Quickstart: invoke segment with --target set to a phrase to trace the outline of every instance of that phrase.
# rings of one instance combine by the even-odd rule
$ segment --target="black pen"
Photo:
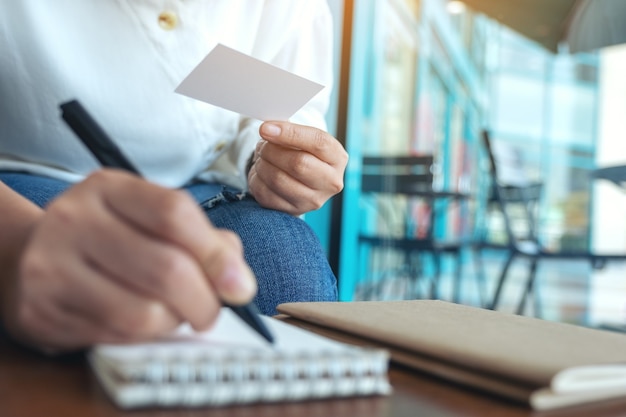
[[[122,169],[141,176],[141,174],[129,160],[125,156],[105,132],[77,100],[71,100],[60,105],[62,112],[62,118],[103,166]],[[231,309],[243,320],[258,333],[265,338],[268,342],[273,343],[273,337],[263,322],[260,313],[254,303],[250,303],[243,306],[225,305]]]

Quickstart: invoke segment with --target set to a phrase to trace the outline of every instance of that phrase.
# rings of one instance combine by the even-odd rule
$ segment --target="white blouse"
[[[177,187],[195,179],[220,182],[245,188],[245,164],[257,143],[259,122],[175,93],[174,89],[218,42],[324,85],[325,89],[292,118],[293,122],[325,128],[324,117],[328,105],[332,79],[332,20],[326,0],[0,0],[0,155],[0,170],[19,170],[76,182],[100,166],[60,118],[59,103],[78,98],[148,179],[166,186]]]

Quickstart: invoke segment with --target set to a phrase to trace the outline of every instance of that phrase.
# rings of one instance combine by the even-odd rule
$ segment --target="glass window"
[[[384,58],[381,79],[381,131],[380,135],[381,145],[379,149],[381,153],[407,153],[409,149],[414,116],[414,103],[417,54],[415,36],[409,32],[411,28],[402,28],[394,8],[386,7],[386,25],[387,29],[384,35]]]
[[[400,14],[408,10],[394,6],[394,2],[377,2],[377,13],[374,19],[374,26],[378,39],[373,43],[374,49],[370,51],[372,61],[365,71],[369,74],[368,93],[371,102],[365,104],[373,110],[369,121],[369,134],[364,139],[363,150],[364,154],[405,154],[409,152],[415,116],[415,88],[417,65],[417,36],[415,22]]]
[[[538,77],[543,77],[546,69],[546,64],[552,56],[538,45],[524,38],[506,27],[502,27],[496,34],[500,41],[490,46],[498,48],[498,61],[496,64],[498,70],[505,70],[513,72],[520,72],[526,75],[534,75]]]
[[[586,85],[577,84],[555,83],[550,86],[550,98],[551,102],[550,121],[550,129],[549,134],[551,142],[565,143],[588,146],[593,146],[595,139],[595,126],[596,94],[595,89]]]
[[[552,61],[552,79],[559,81],[565,81],[573,83],[588,83],[592,85],[598,81],[598,72],[597,59],[592,56],[555,55]],[[580,58],[586,58],[585,62]]]
[[[422,0],[404,0],[404,1],[415,18],[418,21],[421,14]]]
[[[545,95],[543,79],[503,72],[498,72],[490,79],[491,89],[491,98],[487,117],[495,131],[513,135],[520,135],[538,139],[542,136],[545,110]]]

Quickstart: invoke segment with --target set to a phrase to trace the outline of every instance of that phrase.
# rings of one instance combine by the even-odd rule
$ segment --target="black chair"
[[[462,269],[461,254],[464,244],[462,239],[446,240],[438,239],[435,232],[439,210],[445,210],[450,203],[462,201],[466,196],[460,193],[440,191],[433,188],[434,172],[434,161],[431,155],[426,156],[367,156],[363,158],[361,185],[363,207],[361,211],[363,219],[359,236],[360,255],[367,261],[365,267],[370,274],[379,273],[378,279],[370,279],[368,294],[363,298],[370,298],[385,285],[401,276],[408,280],[409,288],[405,289],[404,298],[440,298],[440,290],[439,286],[442,266],[442,255],[452,255],[456,262],[454,274],[453,301],[459,302]],[[434,269],[429,281],[425,280],[424,265],[423,261],[426,254],[432,257]],[[426,293],[417,289],[425,285],[428,289]],[[421,215],[415,216],[414,211],[419,211]],[[366,212],[372,214],[368,219]]]
[[[484,276],[484,267],[482,259],[482,251],[486,249],[499,249],[507,252],[506,259],[499,274],[494,295],[488,309],[497,309],[503,288],[506,282],[511,265],[516,258],[526,258],[529,262],[529,268],[521,296],[516,310],[517,314],[523,314],[529,297],[534,296],[535,306],[535,315],[541,316],[541,307],[539,298],[535,294],[536,275],[538,262],[543,259],[576,260],[588,260],[594,268],[600,268],[609,260],[618,258],[618,255],[605,255],[595,254],[587,250],[572,250],[552,251],[545,248],[539,238],[537,217],[543,186],[541,182],[528,181],[524,178],[523,167],[505,167],[519,171],[514,185],[503,183],[499,175],[499,171],[502,166],[497,163],[489,136],[489,132],[485,130],[482,134],[482,141],[489,160],[490,191],[488,195],[487,208],[487,215],[491,215],[491,209],[498,211],[501,216],[504,226],[506,238],[503,243],[497,243],[487,240],[484,232],[474,244],[476,267],[479,275]]]
[[[617,166],[612,166],[598,169],[592,172],[592,178],[600,180],[606,180],[614,183],[617,187],[623,191],[626,191],[626,165],[621,165]]]

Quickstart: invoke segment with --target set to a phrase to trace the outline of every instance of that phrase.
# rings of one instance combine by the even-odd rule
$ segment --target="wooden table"
[[[194,409],[121,411],[110,402],[101,389],[81,355],[52,359],[43,357],[15,346],[6,340],[0,338],[0,417],[85,417],[89,416],[106,417],[118,416],[147,417],[249,417],[282,416],[313,417],[441,417],[470,416],[491,417],[546,416],[565,417],[592,416],[596,417],[626,416],[626,400],[598,406],[545,413],[535,413],[523,405],[516,405],[406,369],[392,366],[389,376],[394,389],[392,396],[338,400],[328,400],[281,404],[259,405],[213,409],[206,408]]]

